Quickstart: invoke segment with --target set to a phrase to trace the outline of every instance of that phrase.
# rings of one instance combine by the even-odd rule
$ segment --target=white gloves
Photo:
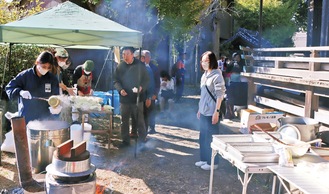
[[[62,107],[63,106],[59,105],[56,107],[51,107],[50,105],[49,109],[51,114],[59,114],[61,112],[62,108]]]
[[[20,94],[22,97],[22,98],[27,99],[31,99],[32,97],[29,91],[23,90],[22,91],[21,89]]]

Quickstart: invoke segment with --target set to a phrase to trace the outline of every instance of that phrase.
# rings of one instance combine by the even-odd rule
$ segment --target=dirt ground
[[[119,150],[116,146],[120,141],[119,137],[118,118],[115,119],[112,141],[113,143],[109,149],[106,148],[107,142],[103,136],[96,135],[92,135],[89,144],[89,148],[91,155],[91,161],[96,167],[97,180],[96,182],[99,188],[103,189],[103,193],[126,194],[147,194],[151,193],[162,194],[180,194],[185,193],[194,194],[208,193],[209,187],[209,179],[210,171],[205,171],[195,166],[194,163],[199,160],[198,139],[198,122],[196,115],[199,91],[197,87],[186,86],[183,98],[181,102],[175,104],[175,110],[171,117],[164,117],[157,115],[156,124],[156,134],[148,135],[148,140],[146,144],[147,149],[143,151],[139,150],[135,153],[134,141],[131,141],[132,145],[128,148]],[[220,157],[219,167],[214,174],[214,180],[213,193],[226,194],[242,193],[242,186],[238,178],[236,168],[226,160]],[[0,166],[0,189],[14,190],[12,189],[19,187],[14,154],[2,153],[2,166]],[[271,193],[271,183],[272,177],[269,175],[254,175],[251,180],[248,187],[248,193],[259,194]],[[221,133],[225,134],[238,133],[238,121],[228,124],[221,124]],[[101,123],[97,121],[95,125]]]

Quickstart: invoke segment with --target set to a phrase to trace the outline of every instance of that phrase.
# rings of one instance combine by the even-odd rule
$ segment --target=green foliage
[[[33,66],[36,59],[39,54],[43,49],[38,47],[34,45],[12,45],[12,49],[10,59],[9,56],[9,46],[8,44],[6,45],[1,45],[0,48],[0,65],[1,63],[0,75],[1,79],[4,79],[4,85],[5,85],[14,77],[20,72],[24,70]]]
[[[179,0],[181,1],[173,0],[150,0],[150,5],[155,8],[158,12],[158,16],[161,21],[162,19],[164,31],[171,34],[175,41],[183,41],[189,38],[187,35],[194,26],[199,23],[200,18],[202,11],[206,9],[209,5],[211,1],[191,0]]]
[[[23,6],[19,6],[19,1],[13,1],[10,3],[8,3],[4,0],[0,0],[0,24],[4,24],[10,22],[15,21],[24,17],[34,14],[43,10],[44,9],[40,6],[44,3],[39,0],[36,0],[32,2],[34,3],[31,2],[27,5]]]
[[[306,21],[306,14],[302,11],[297,12],[298,8],[303,8],[303,0],[284,0],[263,0],[262,25],[262,31],[263,37],[270,41],[273,45],[280,46],[292,46],[292,41],[290,40],[294,33],[302,23],[302,21]],[[236,26],[244,28],[250,30],[259,31],[259,18],[260,0],[236,0],[235,3],[236,14],[234,16],[236,22]]]
[[[0,47],[0,72],[1,84],[5,85],[14,77],[21,71],[32,66],[34,63],[38,55],[43,49],[36,46],[30,45],[12,45],[11,55],[9,59],[9,44],[2,44]],[[35,0],[32,8],[23,7],[19,7],[19,2],[13,1],[10,3],[5,2],[5,0],[0,0],[0,24],[5,24],[36,13],[42,11],[42,4],[39,0]]]

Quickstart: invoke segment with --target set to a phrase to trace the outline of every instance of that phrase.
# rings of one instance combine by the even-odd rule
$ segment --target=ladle
[[[34,97],[33,95],[32,99],[42,100],[47,101],[50,106],[54,108],[56,108],[60,103],[60,101],[58,97],[54,96],[50,96],[49,99],[41,97]]]
[[[289,144],[282,141],[276,137],[260,127],[256,124],[254,126],[258,129],[262,131],[263,132],[264,132],[278,142],[285,145],[290,146],[302,146],[306,144],[311,144],[314,143],[318,142],[322,142],[322,139],[315,139],[310,141],[304,142],[305,144]]]
[[[265,133],[271,137],[278,142],[285,145],[291,146],[293,144],[288,144],[282,141],[276,137],[265,130],[260,127],[256,124],[254,126],[258,129]]]

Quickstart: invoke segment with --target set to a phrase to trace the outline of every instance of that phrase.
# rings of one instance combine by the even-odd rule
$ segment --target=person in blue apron
[[[78,94],[80,96],[86,96],[93,95],[92,84],[93,76],[92,72],[94,68],[94,62],[91,60],[86,60],[84,64],[77,66],[75,70],[74,69],[73,79],[73,83],[76,84],[77,84]]]
[[[18,99],[18,110],[19,116],[25,116],[26,125],[30,121],[35,120],[48,119],[53,118],[53,113],[58,113],[58,111],[53,109],[58,109],[62,108],[59,106],[55,108],[50,107],[47,101],[34,98],[37,97],[47,99],[53,95],[59,95],[59,84],[58,80],[55,75],[49,72],[52,68],[54,64],[54,57],[51,53],[47,51],[43,51],[37,58],[34,66],[21,72],[7,84],[6,88],[6,92],[10,100]]]

